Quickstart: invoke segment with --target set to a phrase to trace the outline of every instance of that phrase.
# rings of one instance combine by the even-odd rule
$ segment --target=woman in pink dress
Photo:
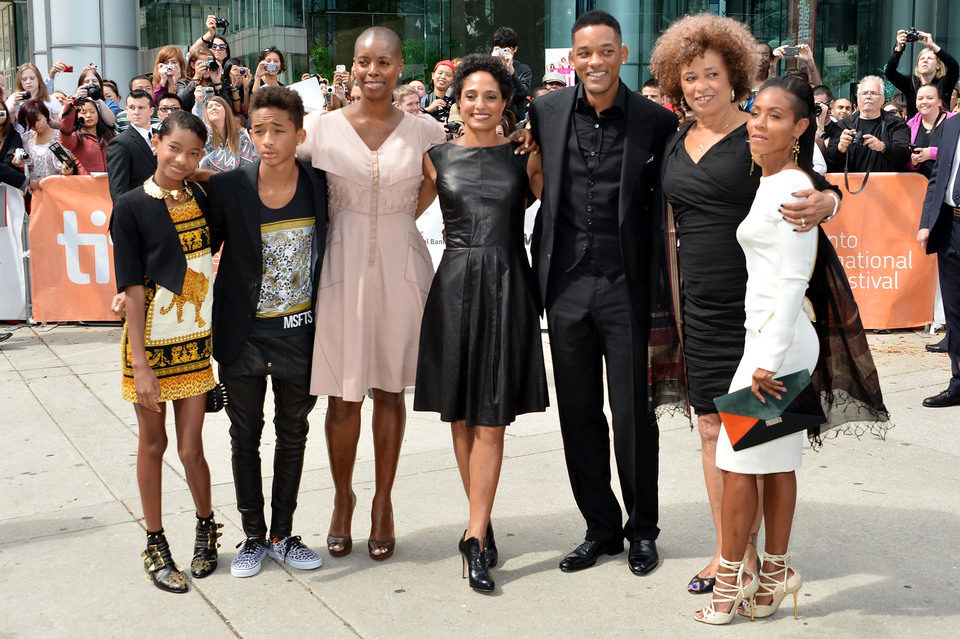
[[[299,154],[327,173],[330,223],[316,304],[316,331],[310,392],[329,396],[325,430],[336,495],[327,544],[332,557],[344,556],[352,550],[351,525],[356,499],[351,484],[360,430],[361,405],[368,390],[372,390],[376,485],[372,506],[368,554],[375,560],[385,560],[393,554],[395,539],[391,496],[405,424],[404,388],[415,383],[420,324],[425,300],[434,273],[425,242],[415,226],[417,198],[422,175],[422,156],[427,150],[446,140],[442,126],[435,121],[402,112],[392,105],[392,93],[403,67],[401,40],[389,29],[375,27],[362,32],[355,44],[353,67],[362,96],[358,102],[337,111],[312,113],[306,120],[307,138]]]

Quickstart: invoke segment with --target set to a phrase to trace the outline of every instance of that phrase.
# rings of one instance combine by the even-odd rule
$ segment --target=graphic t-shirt
[[[301,172],[295,195],[288,204],[279,209],[271,209],[260,202],[260,221],[262,252],[262,279],[255,322],[251,334],[263,336],[283,336],[309,331],[313,325],[313,310],[311,267],[312,242],[315,219],[309,193],[310,186],[307,178]]]

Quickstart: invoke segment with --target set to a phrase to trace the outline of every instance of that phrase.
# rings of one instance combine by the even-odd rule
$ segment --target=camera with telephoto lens
[[[462,126],[460,122],[454,121],[450,121],[443,124],[444,128],[448,135],[456,135],[460,130]]]
[[[865,133],[862,131],[857,130],[853,132],[853,138],[851,142],[851,146],[862,146],[866,144],[864,137]]]
[[[222,18],[216,17],[215,20],[215,27],[218,29],[225,29],[229,24],[227,20]]]
[[[906,30],[906,43],[921,41],[922,37],[919,32],[914,26]]]
[[[86,84],[85,87],[88,98],[95,101],[103,99],[103,95],[102,90],[96,83]]]

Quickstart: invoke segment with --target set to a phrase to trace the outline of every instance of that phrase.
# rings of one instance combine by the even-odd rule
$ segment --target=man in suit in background
[[[547,314],[562,438],[574,497],[587,525],[585,541],[561,561],[559,569],[568,572],[591,567],[600,555],[622,553],[625,539],[629,542],[628,564],[633,573],[645,576],[660,564],[655,542],[658,535],[658,429],[648,398],[648,344],[653,283],[665,268],[650,268],[656,241],[664,242],[659,184],[661,160],[667,138],[676,130],[676,117],[666,109],[630,91],[619,79],[619,69],[629,56],[617,20],[601,10],[583,13],[573,25],[571,58],[581,84],[540,96],[531,103],[531,130],[541,149],[545,184],[533,238],[533,264],[540,295]],[[616,460],[627,520],[624,526],[622,509],[611,487],[608,423],[603,411],[603,370],[606,364]]]
[[[126,98],[126,111],[130,126],[114,138],[107,147],[107,169],[111,199],[115,201],[123,194],[140,186],[156,172],[157,162],[150,144],[151,132],[151,119],[154,113],[154,106],[152,97],[147,91],[134,88]]]
[[[950,118],[940,126],[941,141],[936,162],[929,180],[917,238],[926,253],[937,253],[939,276],[947,328],[947,349],[951,362],[952,377],[946,390],[923,400],[922,406],[936,408],[960,405],[960,178],[960,118]]]

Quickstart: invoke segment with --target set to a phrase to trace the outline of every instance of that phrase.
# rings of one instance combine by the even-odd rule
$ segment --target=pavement
[[[960,504],[960,409],[923,409],[920,401],[944,388],[950,375],[947,356],[923,352],[924,339],[911,331],[869,336],[895,427],[884,441],[843,437],[828,441],[820,451],[805,450],[791,548],[804,582],[796,621],[786,605],[772,618],[755,622],[737,618],[730,629],[712,629],[693,622],[692,613],[709,599],[686,593],[686,582],[707,563],[715,542],[700,466],[699,437],[681,416],[660,422],[661,568],[646,578],[630,574],[624,555],[603,558],[594,568],[569,575],[557,570],[558,561],[583,538],[584,529],[567,480],[555,404],[544,414],[523,416],[508,428],[503,471],[493,515],[502,564],[492,571],[498,588],[492,597],[473,593],[462,578],[456,543],[466,524],[467,507],[452,451],[449,429],[432,414],[408,412],[405,441],[394,493],[397,549],[392,560],[374,563],[365,552],[374,477],[369,408],[366,404],[355,478],[354,552],[346,558],[330,558],[324,544],[334,497],[323,435],[324,400],[314,410],[294,530],[325,558],[322,569],[302,572],[266,559],[262,574],[244,580],[231,577],[228,566],[242,537],[232,482],[227,418],[222,412],[208,416],[203,432],[217,520],[224,523],[220,567],[209,578],[191,581],[187,595],[162,593],[145,580],[140,557],[144,538],[135,473],[137,433],[134,411],[119,395],[119,328],[66,326],[20,326],[0,349],[0,590],[0,637],[137,637],[158,635],[221,637],[689,637],[724,633],[738,637],[926,637],[952,635],[960,625],[958,599]],[[164,522],[176,561],[188,568],[192,550],[194,511],[171,428],[163,480]],[[271,475],[270,397],[262,451],[266,476]]]

